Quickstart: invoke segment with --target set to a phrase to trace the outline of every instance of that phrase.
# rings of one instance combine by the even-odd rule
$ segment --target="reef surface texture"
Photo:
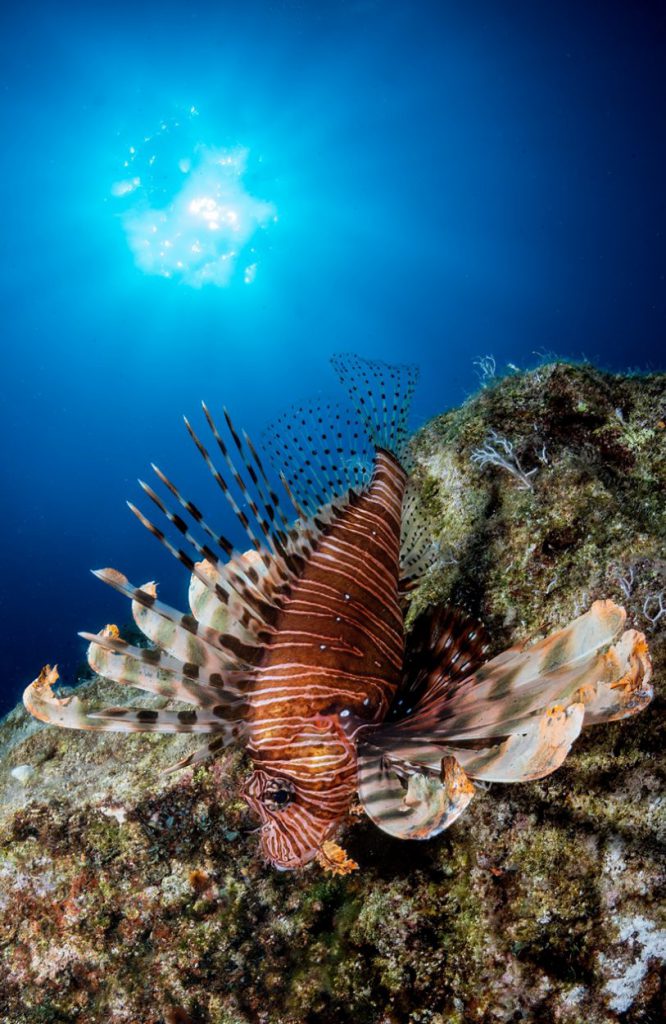
[[[434,600],[461,606],[487,624],[495,653],[512,643],[543,636],[584,611],[595,598],[610,597],[627,607],[628,623],[646,632],[654,660],[655,701],[637,718],[585,731],[560,771],[540,782],[480,790],[459,822],[433,841],[395,841],[361,818],[351,822],[339,840],[361,869],[341,878],[316,867],[292,875],[272,871],[257,858],[256,824],[238,793],[246,768],[242,754],[230,753],[208,766],[170,776],[160,775],[197,742],[186,736],[94,735],[38,726],[18,707],[0,725],[0,1020],[9,1024],[297,1024],[353,1021],[357,1024],[456,1024],[528,1021],[567,1024],[663,1021],[666,916],[663,903],[665,834],[663,693],[666,664],[665,485],[666,479],[666,378],[610,376],[589,367],[556,363],[492,382],[460,407],[430,422],[415,436],[414,449],[428,516],[442,545],[442,561],[414,597],[412,615]],[[86,703],[124,703],[128,694],[94,678],[79,689]],[[159,701],[144,694],[137,700],[154,707]]]

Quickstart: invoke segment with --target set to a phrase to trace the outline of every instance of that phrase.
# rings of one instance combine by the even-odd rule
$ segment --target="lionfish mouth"
[[[287,856],[277,853],[267,841],[262,836],[261,847],[262,853],[266,861],[275,869],[282,872],[286,872],[299,869],[305,866],[316,858],[321,847],[314,848]]]
[[[277,870],[285,872],[303,868],[321,856],[324,848],[340,823],[337,819],[324,823],[318,823],[319,827],[309,829],[307,840],[297,822],[277,820],[274,818],[264,824],[260,836],[261,854],[268,863]]]

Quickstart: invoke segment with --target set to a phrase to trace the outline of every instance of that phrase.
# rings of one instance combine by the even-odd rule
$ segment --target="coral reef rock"
[[[357,1024],[461,1024],[523,1021],[598,1024],[663,1021],[664,885],[663,703],[666,633],[663,493],[666,478],[665,377],[611,376],[588,367],[557,363],[495,381],[454,410],[426,424],[412,442],[426,513],[443,557],[414,596],[411,616],[431,602],[450,602],[484,621],[493,639],[493,651],[562,626],[598,598],[610,597],[627,607],[628,622],[647,633],[655,665],[655,701],[635,719],[586,731],[559,772],[533,784],[488,787],[449,831],[428,843],[395,841],[362,818],[353,817],[339,841],[361,869],[334,876],[317,866],[284,875],[266,867],[257,856],[256,824],[238,793],[246,768],[242,755],[229,753],[207,766],[170,776],[161,773],[196,745],[189,736],[93,735],[38,726],[18,707],[0,725],[0,1019],[7,1024],[297,1024],[353,1021]],[[86,703],[99,699],[99,680],[80,684]],[[122,704],[127,695],[117,686],[111,698]],[[159,706],[159,699],[141,696],[145,706]]]

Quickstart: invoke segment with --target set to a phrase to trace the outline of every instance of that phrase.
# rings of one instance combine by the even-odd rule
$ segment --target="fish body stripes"
[[[356,791],[356,752],[344,730],[345,718],[371,723],[382,722],[399,684],[403,661],[404,633],[398,590],[400,551],[401,507],[407,475],[392,454],[378,450],[371,481],[363,495],[352,495],[324,532],[276,618],[274,635],[268,642],[247,697],[248,750],[262,777],[289,779],[299,802],[268,817],[262,837],[263,847],[274,862],[276,843],[284,860],[289,837],[292,845],[288,860],[302,863],[314,856],[349,805]],[[286,814],[295,815],[294,828],[285,833]]]
[[[390,454],[378,453],[375,471],[367,492],[351,501],[327,529],[276,617],[274,635],[266,644],[263,658],[255,671],[255,682],[248,696],[249,710],[248,722],[254,748],[262,748],[258,720],[282,716],[285,698],[291,714],[294,700],[301,700],[314,714],[338,712],[346,708],[367,720],[381,721],[399,683],[403,664],[404,631],[398,593],[400,519],[394,508],[399,509],[406,476]],[[385,505],[383,493],[389,488],[393,504]]]
[[[544,777],[560,765],[583,726],[625,718],[651,702],[651,663],[644,635],[633,629],[623,631],[625,611],[609,601],[596,601],[587,613],[531,647],[517,646],[484,663],[489,644],[482,626],[447,608],[429,609],[407,633],[404,620],[407,595],[438,556],[409,466],[407,412],[416,380],[416,370],[341,356],[332,361],[353,409],[326,402],[301,405],[272,426],[264,445],[273,469],[225,410],[219,427],[204,404],[205,442],[188,420],[185,425],[205,465],[248,538],[250,549],[241,554],[158,467],[152,467],[164,496],[143,482],[142,491],[162,518],[160,526],[130,504],[141,524],[190,572],[189,613],[183,614],[159,599],[154,582],[136,586],[115,569],[99,570],[96,576],[130,599],[133,618],[149,646],[126,643],[114,626],[82,635],[88,642],[88,660],[94,671],[118,683],[190,705],[189,710],[117,707],[86,710],[76,696],[56,697],[57,669],[47,666],[24,693],[24,704],[35,717],[61,727],[99,731],[208,734],[205,742],[170,770],[201,763],[233,744],[244,744],[255,767],[242,792],[261,822],[260,843],[263,856],[279,870],[298,869],[322,853],[358,795],[363,810],[381,829],[400,839],[427,839],[452,824],[474,796],[473,779],[509,782]]]

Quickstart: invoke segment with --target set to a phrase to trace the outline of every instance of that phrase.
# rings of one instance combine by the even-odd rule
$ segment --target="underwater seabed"
[[[559,771],[535,783],[480,789],[464,815],[440,837],[422,843],[393,840],[361,817],[349,822],[339,840],[360,869],[342,877],[315,866],[289,875],[272,871],[257,857],[256,825],[239,793],[247,769],[242,755],[234,752],[179,776],[159,774],[197,745],[192,737],[93,735],[40,727],[19,707],[0,724],[0,1019],[12,1024],[82,1021],[103,1024],[305,1024],[313,1021],[367,1024],[490,1024],[520,1020],[564,1024],[635,1024],[660,1020],[664,993],[659,971],[666,956],[663,892],[665,868],[663,677],[666,660],[666,566],[663,492],[666,479],[666,375],[614,376],[583,366],[557,363],[492,381],[462,406],[428,423],[413,440],[417,474],[443,558],[414,596],[413,617],[433,601],[464,609],[485,622],[497,651],[561,627],[602,597],[625,606],[629,624],[647,634],[654,665],[655,700],[636,718],[586,730]],[[125,702],[123,689],[94,679],[80,688],[86,703]],[[159,708],[165,701],[143,694],[138,703]]]

